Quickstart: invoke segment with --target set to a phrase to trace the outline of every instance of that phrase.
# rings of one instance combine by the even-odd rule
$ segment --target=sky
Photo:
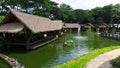
[[[102,7],[106,5],[113,4],[114,5],[118,3],[120,4],[120,0],[52,0],[50,1],[54,1],[60,4],[63,3],[64,3],[71,6],[73,9],[82,9],[86,10],[87,9],[91,9],[97,7]]]

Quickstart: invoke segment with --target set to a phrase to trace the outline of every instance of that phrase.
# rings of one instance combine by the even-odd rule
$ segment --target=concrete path
[[[105,53],[100,55],[97,57],[93,59],[87,64],[85,68],[112,68],[112,66],[111,66],[109,61],[116,58],[116,57],[120,56],[120,49],[118,49],[108,52]]]

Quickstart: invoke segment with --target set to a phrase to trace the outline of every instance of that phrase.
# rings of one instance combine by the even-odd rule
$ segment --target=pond
[[[5,63],[1,58],[0,60],[0,68],[8,68],[10,67],[6,64],[8,63]]]
[[[96,49],[105,47],[110,46],[116,45],[120,45],[120,42],[119,41],[111,40],[109,39],[103,38],[98,35],[92,34],[95,36],[88,37],[88,40],[82,41],[78,39],[73,38],[77,33],[75,34],[71,34],[67,33],[65,34],[57,39],[57,40],[53,42],[41,47],[37,49],[28,51],[21,49],[17,48],[13,48],[13,47],[7,49],[1,52],[9,56],[17,59],[20,63],[24,64],[26,68],[50,68],[52,66],[59,65],[57,64],[62,64],[78,57],[79,56],[81,56],[88,53],[89,52]],[[64,43],[66,39],[72,39],[74,41],[73,45],[64,45]],[[82,34],[85,36],[86,36],[86,34]]]

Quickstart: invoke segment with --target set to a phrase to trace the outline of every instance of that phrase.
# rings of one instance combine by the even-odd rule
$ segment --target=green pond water
[[[118,41],[108,39],[100,37],[100,36],[92,34],[92,36],[89,36],[88,34],[88,40],[85,40],[85,41],[78,38],[73,38],[77,33],[75,34],[71,34],[67,33],[65,34],[57,39],[57,40],[46,45],[34,50],[27,51],[19,48],[14,48],[16,47],[9,48],[1,52],[9,56],[17,59],[20,63],[24,64],[26,68],[50,68],[52,66],[59,65],[57,64],[62,64],[78,57],[79,56],[81,56],[88,53],[89,52],[96,49],[105,47],[110,46],[120,45],[120,42]],[[74,41],[72,45],[64,45],[65,40],[67,40],[68,39],[72,39]],[[86,34],[82,34],[85,35],[86,37]]]
[[[9,68],[9,67],[1,58],[0,61],[0,68]]]

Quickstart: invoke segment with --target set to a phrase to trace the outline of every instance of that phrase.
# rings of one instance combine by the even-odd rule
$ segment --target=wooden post
[[[30,35],[30,37],[28,34],[29,37],[27,41],[26,49],[28,49],[29,44],[31,39],[33,35],[32,31]]]
[[[31,33],[27,41],[27,44],[29,44],[31,39],[33,35],[33,33]]]

